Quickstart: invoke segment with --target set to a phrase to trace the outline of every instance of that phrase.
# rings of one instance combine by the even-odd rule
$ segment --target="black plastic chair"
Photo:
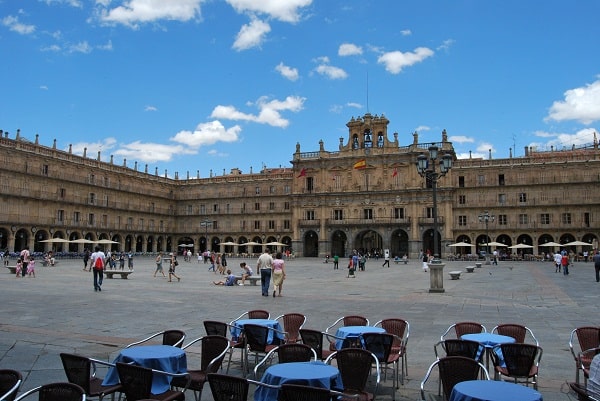
[[[333,352],[328,349],[324,349],[324,342],[325,334],[318,330],[301,328],[299,331],[302,343],[311,346],[315,351],[319,359],[323,361]]]
[[[0,401],[14,401],[18,392],[23,381],[22,374],[18,371],[10,369],[0,369]]]
[[[261,367],[272,362],[276,354],[278,363],[303,362],[308,362],[312,360],[318,360],[318,357],[314,349],[308,345],[300,343],[286,343],[278,346],[269,351],[261,361],[254,367],[254,379],[259,379],[258,373]]]
[[[166,330],[164,331],[158,332],[144,339],[127,345],[125,348],[127,348],[147,342],[155,338],[162,336],[162,345],[169,345],[179,347],[181,348],[185,339],[185,333],[180,330]]]
[[[324,363],[331,364],[335,360],[340,373],[343,389],[335,389],[349,395],[358,395],[361,400],[374,400],[380,380],[380,371],[379,362],[376,356],[369,351],[359,348],[345,348],[331,354]],[[376,377],[375,387],[372,393],[367,390],[367,386],[373,365],[375,365]]]
[[[50,383],[39,386],[29,390],[17,397],[14,401],[20,401],[28,397],[33,394],[38,394],[38,401],[85,401],[86,399],[85,390],[76,384],[65,382],[58,382],[54,383]]]
[[[190,382],[190,375],[187,373],[176,374],[135,365],[117,362],[116,365],[121,385],[123,386],[122,391],[125,394],[127,401],[137,401],[147,399],[152,399],[162,401],[185,401],[185,391],[188,387]],[[153,377],[154,374],[158,374],[167,375],[173,377],[187,377],[187,384],[182,391],[176,390],[168,390],[160,394],[155,394],[151,393]]]
[[[69,382],[76,384],[83,388],[88,397],[97,397],[101,401],[106,395],[111,395],[113,400],[116,392],[120,392],[122,388],[121,384],[102,386],[103,378],[97,376],[97,364],[114,367],[114,364],[79,355],[66,353],[61,353],[60,356],[65,373]]]
[[[484,365],[474,359],[461,356],[449,356],[438,359],[430,365],[420,385],[421,399],[425,401],[425,386],[430,377],[433,370],[437,366],[439,373],[439,380],[441,385],[438,386],[438,397],[440,394],[440,389],[443,389],[443,399],[448,400],[454,386],[459,382],[471,380],[476,380],[483,375],[489,381],[489,376]]]

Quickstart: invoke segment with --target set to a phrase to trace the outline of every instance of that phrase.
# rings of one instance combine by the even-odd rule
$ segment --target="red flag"
[[[396,177],[398,175],[397,168],[396,169],[395,167],[393,172],[392,177]]]
[[[353,168],[356,169],[362,169],[366,168],[366,159],[362,159],[353,164]]]
[[[302,168],[299,175],[296,177],[298,178],[306,176],[306,168]]]

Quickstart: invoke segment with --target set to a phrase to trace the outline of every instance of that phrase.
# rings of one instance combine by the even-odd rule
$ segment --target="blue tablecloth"
[[[244,324],[253,324],[265,326],[278,330],[283,331],[280,324],[277,320],[267,319],[239,319],[241,320],[234,321],[230,330],[233,339],[237,339],[240,335]],[[274,333],[278,339],[282,341],[284,340],[284,335],[280,333],[269,330],[268,338],[267,340],[269,344],[273,344],[273,339]]]
[[[349,338],[358,338],[361,334],[368,333],[385,333],[384,329],[380,327],[368,326],[345,326],[338,328],[338,329],[335,335],[338,339],[336,339],[336,349],[341,349],[343,345],[344,339]]]
[[[543,397],[539,392],[525,386],[501,381],[479,380],[461,382],[455,385],[448,401],[539,401],[543,401]]]
[[[168,345],[147,345],[143,346],[134,346],[129,348],[123,349],[113,362],[133,363],[137,365],[158,370],[166,371],[172,373],[183,373],[187,372],[187,361],[185,351],[180,348]],[[171,377],[161,374],[155,374],[153,378],[152,391],[153,394],[160,394],[168,390],[170,386]],[[119,383],[118,373],[116,368],[110,368],[107,373],[102,384],[105,385],[113,385]]]
[[[339,371],[336,367],[319,362],[292,362],[272,365],[266,370],[261,379],[261,382],[273,385],[280,385],[285,383],[305,385],[330,389],[335,388],[342,388],[342,383]],[[259,385],[254,394],[254,401],[273,401],[277,400],[279,390]]]
[[[461,336],[461,339],[475,341],[481,344],[482,347],[478,353],[477,357],[479,358],[484,349],[487,350],[486,361],[486,367],[490,368],[489,367],[489,352],[496,346],[500,344],[509,343],[513,343],[516,341],[513,337],[490,333],[477,333],[473,334],[466,334]],[[498,355],[500,363],[503,364],[503,358],[500,352]]]

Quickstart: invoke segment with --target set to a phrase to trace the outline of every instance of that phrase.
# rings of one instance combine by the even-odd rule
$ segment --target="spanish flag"
[[[362,159],[353,164],[353,168],[356,169],[362,169],[366,168],[366,159]]]
[[[397,176],[398,174],[397,168],[395,166],[392,176],[392,178]]]
[[[306,176],[306,168],[302,168],[298,176],[296,177],[298,178]]]

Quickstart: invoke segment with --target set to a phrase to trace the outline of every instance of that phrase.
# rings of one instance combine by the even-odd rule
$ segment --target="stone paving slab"
[[[137,257],[135,261],[135,272],[127,279],[104,279],[103,292],[93,292],[92,273],[83,271],[80,260],[63,260],[55,267],[37,267],[36,278],[16,278],[7,272],[0,274],[0,367],[20,370],[25,376],[23,391],[47,382],[66,380],[59,358],[59,352],[72,352],[111,361],[124,345],[158,331],[171,328],[184,329],[188,340],[205,335],[202,320],[230,321],[248,309],[268,309],[272,317],[289,312],[301,312],[308,317],[305,327],[323,330],[340,316],[358,314],[368,317],[372,323],[384,318],[399,317],[409,320],[411,327],[408,349],[408,379],[395,394],[397,400],[416,400],[420,398],[419,387],[427,368],[434,360],[433,346],[448,326],[456,321],[471,320],[482,322],[490,331],[496,324],[512,322],[525,324],[532,329],[544,350],[540,371],[540,389],[545,401],[575,400],[565,383],[574,380],[574,363],[568,347],[569,334],[574,327],[598,324],[599,284],[595,282],[593,264],[581,262],[572,267],[569,276],[555,273],[551,262],[502,262],[497,266],[485,266],[471,274],[462,274],[460,280],[451,280],[445,273],[444,282],[445,293],[429,294],[429,275],[421,270],[420,263],[411,260],[407,265],[391,263],[390,269],[381,267],[383,261],[369,260],[365,272],[359,271],[356,279],[348,279],[342,262],[338,271],[321,259],[297,258],[286,263],[287,276],[282,297],[261,297],[259,286],[221,287],[212,284],[219,276],[207,271],[207,265],[196,261],[180,263],[177,272],[183,281],[169,283],[165,278],[152,276],[155,268],[152,257]],[[391,378],[381,384],[377,399],[392,400]],[[463,269],[471,262],[447,262],[444,272]],[[229,266],[237,275],[241,259],[229,258]],[[188,366],[199,365],[197,356],[190,352]],[[213,400],[207,386],[202,400]],[[427,385],[431,392],[437,392],[437,385],[433,383]],[[229,373],[242,374],[237,366]],[[243,259],[254,267],[255,259]]]

